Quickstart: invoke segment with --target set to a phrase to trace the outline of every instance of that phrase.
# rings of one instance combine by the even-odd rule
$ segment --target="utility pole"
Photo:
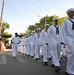
[[[3,0],[1,12],[0,24],[0,36],[1,38],[1,34],[2,24],[3,17],[4,9],[5,0]]]

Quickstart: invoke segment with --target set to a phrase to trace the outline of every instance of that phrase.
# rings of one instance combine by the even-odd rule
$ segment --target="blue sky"
[[[13,33],[18,32],[18,33],[23,32],[25,32],[25,29],[26,31],[28,26],[33,24],[33,25],[37,22],[38,22],[40,18],[46,15],[50,15],[48,16],[53,15],[55,15],[53,14],[60,16],[60,17],[65,16],[66,16],[66,13],[65,13],[67,9],[72,8],[74,7],[74,0],[9,0],[11,1],[7,0],[5,2],[4,12],[3,19],[4,22],[8,22],[10,25],[10,29],[9,30],[5,30],[7,31],[13,34]],[[0,0],[0,11],[1,11],[2,1],[4,0]],[[38,15],[42,16],[40,17],[36,16]],[[0,13],[1,15],[1,12]]]

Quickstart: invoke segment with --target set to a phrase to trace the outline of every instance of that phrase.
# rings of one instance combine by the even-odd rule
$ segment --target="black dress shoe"
[[[13,58],[16,58],[16,56],[13,56]]]
[[[62,56],[60,59],[62,60]]]
[[[30,55],[27,56],[30,57]]]
[[[37,61],[38,59],[39,58],[34,59]]]
[[[26,54],[25,54],[26,56],[28,55]]]
[[[60,67],[56,66],[55,68],[57,73],[58,72],[61,70]]]
[[[55,67],[54,63],[53,65],[52,63],[52,67]]]
[[[43,54],[42,57],[43,59]]]
[[[31,56],[32,59],[34,56]]]
[[[67,59],[67,57],[64,58]]]
[[[61,60],[58,61],[61,63]]]
[[[44,65],[47,66],[48,64],[48,62],[44,62]]]
[[[66,72],[66,75],[70,75],[70,74]]]
[[[48,60],[51,60],[51,58],[48,58]]]

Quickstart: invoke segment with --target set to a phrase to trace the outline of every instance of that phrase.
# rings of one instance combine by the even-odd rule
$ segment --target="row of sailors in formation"
[[[40,58],[40,52],[41,48],[42,50],[43,61],[44,63],[47,67],[48,59],[51,59],[52,56],[52,65],[55,69],[57,73],[59,71],[61,70],[60,66],[60,62],[59,62],[62,56],[61,54],[61,50],[62,52],[68,60],[67,63],[66,72],[68,75],[72,75],[70,74],[74,75],[74,61],[73,63],[74,59],[74,47],[73,49],[74,45],[74,18],[73,20],[74,13],[74,9],[73,8],[69,9],[68,8],[67,12],[66,12],[69,17],[69,18],[64,21],[61,28],[58,24],[58,20],[59,20],[58,18],[54,18],[54,25],[53,25],[49,27],[49,24],[45,24],[45,29],[43,29],[40,33],[40,28],[37,28],[35,33],[34,31],[33,34],[29,34],[31,35],[24,38],[21,38],[21,41],[20,39],[17,35],[19,34],[15,33],[15,37],[13,37],[11,41],[12,43],[13,52],[12,53],[14,58],[16,56],[17,48],[19,52],[19,50],[23,51],[24,54],[28,54],[27,55],[35,58],[35,60],[39,60]]]

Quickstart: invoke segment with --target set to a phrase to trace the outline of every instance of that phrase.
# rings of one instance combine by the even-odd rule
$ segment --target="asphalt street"
[[[7,51],[5,52],[0,52],[0,75],[66,75],[65,72],[66,64],[66,60],[63,56],[63,58],[61,62],[61,71],[57,73],[56,74],[55,70],[51,65],[51,60],[49,60],[48,65],[49,66],[44,66],[44,62],[43,64],[42,59],[41,57],[40,60],[36,61],[35,59],[22,54],[23,53],[17,53],[17,57],[15,58],[12,57],[12,52],[11,51]]]

